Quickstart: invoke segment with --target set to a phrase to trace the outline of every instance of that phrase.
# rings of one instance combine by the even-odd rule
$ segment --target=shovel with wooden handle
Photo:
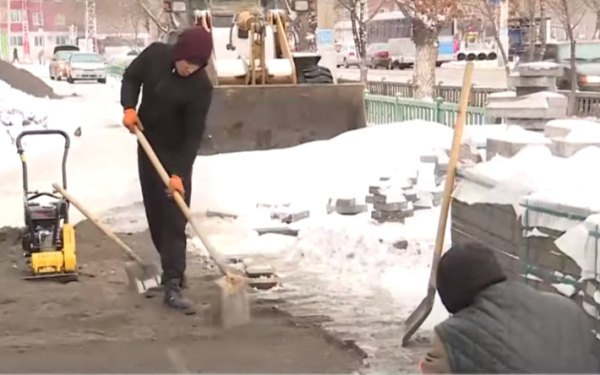
[[[218,309],[220,323],[225,328],[248,324],[250,321],[250,312],[248,300],[245,291],[246,283],[246,279],[242,276],[232,273],[226,265],[222,257],[214,247],[208,238],[194,220],[190,210],[181,194],[174,192],[173,198],[190,224],[195,233],[201,241],[223,276],[216,282],[220,290],[220,297]],[[140,129],[135,127],[135,134],[138,140],[157,172],[163,182],[168,186],[170,177],[162,165],[156,154]]]
[[[423,323],[431,312],[433,307],[436,293],[436,277],[438,264],[442,254],[447,221],[455,179],[460,148],[472,83],[473,63],[468,61],[465,69],[458,110],[458,114],[454,131],[449,163],[445,183],[440,214],[431,270],[428,284],[427,295],[418,306],[405,321],[402,338],[402,346],[406,345],[412,336]]]
[[[145,293],[151,288],[155,288],[160,286],[159,268],[156,264],[146,262],[117,236],[97,217],[89,211],[77,200],[59,184],[53,183],[53,188],[58,192],[82,213],[86,217],[94,224],[108,237],[112,240],[128,255],[132,262],[127,262],[125,266],[125,270],[129,280],[130,286],[137,290],[141,294]]]

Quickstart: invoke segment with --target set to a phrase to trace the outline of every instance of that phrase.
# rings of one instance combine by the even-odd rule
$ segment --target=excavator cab
[[[264,3],[254,7],[233,11],[221,11],[195,10],[193,22],[196,26],[206,28],[212,35],[214,48],[212,57],[207,70],[215,87],[204,139],[199,151],[200,155],[292,147],[306,142],[330,139],[347,131],[365,127],[364,84],[336,84],[329,69],[317,65],[321,57],[313,53],[293,53],[290,46],[286,12],[282,10],[264,8]]]

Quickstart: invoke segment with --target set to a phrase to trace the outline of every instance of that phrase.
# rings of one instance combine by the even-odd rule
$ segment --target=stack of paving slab
[[[567,97],[557,92],[556,80],[563,75],[564,68],[558,64],[547,62],[522,63],[515,67],[515,71],[508,76],[508,87],[514,90],[492,94],[488,95],[488,103],[486,107],[487,115],[493,118],[505,118],[508,125],[518,125],[530,130],[543,131],[545,123],[553,119],[565,118],[567,113],[568,101]]]
[[[414,215],[414,208],[413,204],[417,199],[417,193],[412,189],[413,187],[409,180],[402,184],[391,184],[388,179],[385,177],[381,179],[379,184],[369,186],[369,195],[366,196],[366,202],[373,205],[373,209],[371,212],[371,218],[379,223],[388,222],[397,222],[404,223],[405,219]]]
[[[600,123],[595,121],[578,119],[563,119],[550,121],[545,124],[543,133],[530,131],[513,127],[509,127],[503,135],[496,135],[487,139],[486,155],[486,159],[489,160],[496,155],[511,158],[524,148],[530,146],[541,146],[546,147],[551,151],[554,156],[567,158],[572,156],[579,151],[590,146],[600,147]]]

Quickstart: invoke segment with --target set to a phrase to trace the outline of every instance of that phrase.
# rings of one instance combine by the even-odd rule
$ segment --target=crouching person
[[[580,307],[566,297],[556,294],[537,291],[522,283],[508,281],[490,248],[477,244],[455,245],[441,258],[437,272],[437,289],[443,304],[452,316],[436,326],[432,347],[420,363],[421,372],[426,374],[447,373],[581,373],[600,373],[600,343],[593,334],[590,320]]]

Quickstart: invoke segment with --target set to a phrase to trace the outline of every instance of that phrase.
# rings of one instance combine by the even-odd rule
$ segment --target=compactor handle
[[[22,140],[25,136],[34,135],[60,135],[64,137],[65,141],[65,150],[70,149],[70,138],[68,134],[64,131],[59,129],[47,129],[43,130],[28,130],[21,132],[18,136],[16,140],[16,144],[18,153],[21,154],[25,151],[22,146]]]
[[[24,150],[22,146],[22,137],[34,135],[61,135],[65,140],[64,152],[61,165],[62,173],[62,180],[63,188],[67,189],[66,174],[66,163],[71,141],[69,135],[65,131],[57,129],[46,129],[42,130],[27,130],[20,133],[17,138],[16,141],[17,150],[21,158],[23,174],[23,188],[26,195],[28,192],[28,177],[26,161],[24,154]]]

